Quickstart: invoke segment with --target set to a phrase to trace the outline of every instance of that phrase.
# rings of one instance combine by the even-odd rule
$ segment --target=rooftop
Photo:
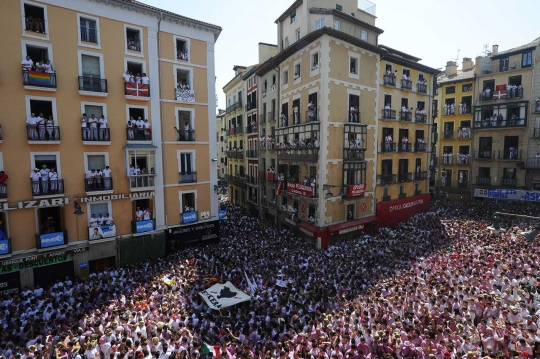
[[[445,72],[443,71],[437,78],[437,83],[440,84],[450,83],[470,80],[474,79],[475,75],[474,72],[475,66],[471,67],[473,68],[463,71],[464,70],[458,70],[456,74],[454,75],[447,76]]]
[[[540,37],[539,37],[534,40],[526,44],[513,48],[503,51],[499,51],[498,54],[490,56],[493,60],[499,58],[504,57],[504,55],[509,55],[516,54],[528,49],[532,49],[539,45],[540,43]]]

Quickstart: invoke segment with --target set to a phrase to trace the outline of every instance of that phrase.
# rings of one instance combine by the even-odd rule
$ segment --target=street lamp
[[[501,216],[506,216],[526,219],[539,221],[535,228],[530,231],[525,232],[521,232],[520,235],[524,236],[529,242],[533,242],[540,230],[540,217],[527,216],[523,215],[514,214],[499,212],[495,212],[493,216],[493,225],[487,228],[494,233],[498,234],[501,230],[504,231],[504,229],[500,227],[499,218]]]
[[[74,213],[76,216],[76,225],[77,237],[77,241],[81,240],[80,239],[79,236],[79,225],[78,220],[79,216],[85,213],[85,212],[82,211],[81,206],[79,200],[78,202],[79,195],[74,195],[75,200],[74,201],[74,209],[75,209]]]

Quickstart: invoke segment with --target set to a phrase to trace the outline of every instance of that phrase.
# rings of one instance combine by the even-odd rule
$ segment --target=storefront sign
[[[474,197],[485,198],[497,199],[508,200],[517,200],[535,202],[540,202],[540,191],[511,190],[503,189],[482,189],[476,188],[474,192]]]
[[[0,276],[0,296],[5,295],[17,295],[20,290],[20,276],[18,272],[8,273]]]
[[[40,240],[40,248],[45,248],[62,245],[65,244],[65,239],[64,232],[56,232],[54,233],[42,234],[39,236]]]
[[[289,193],[301,195],[309,198],[313,197],[313,192],[315,188],[309,185],[305,185],[300,183],[292,182],[288,182],[287,185],[287,192]]]
[[[344,229],[343,229],[338,232],[339,235],[348,233],[363,229],[364,229],[364,225],[357,225],[352,227]]]
[[[386,202],[377,204],[377,215],[378,227],[392,226],[409,218],[418,213],[425,211],[429,206],[431,198],[431,194],[423,194],[414,197],[401,200]]]
[[[116,229],[115,225],[104,225],[106,226],[94,227],[90,227],[88,228],[89,234],[89,240],[97,240],[105,238],[115,237],[116,235]]]
[[[45,256],[35,256],[33,260],[20,261],[16,259],[12,261],[8,260],[6,261],[0,262],[0,274],[15,272],[25,269],[35,268],[67,262],[72,261],[72,256],[64,252],[55,252]]]
[[[192,223],[197,221],[198,219],[198,212],[195,211],[191,212],[183,213],[182,216],[183,223]]]
[[[293,226],[296,226],[296,222],[294,220],[287,218],[285,218],[285,222]]]
[[[2,203],[1,209],[4,211],[21,209],[42,208],[65,205],[69,203],[69,198],[59,198],[36,200],[21,201],[14,203]],[[135,200],[138,199],[147,199],[155,196],[155,192],[135,192],[137,193],[107,195],[99,196],[94,196],[79,198],[80,203],[108,201],[110,200],[129,199]]]
[[[219,242],[219,220],[213,220],[215,221],[204,222],[186,226],[181,226],[173,228],[169,228],[166,233],[166,249],[167,253],[181,249],[185,247],[196,245],[205,245]]]
[[[136,222],[136,233],[141,233],[150,231],[154,230],[154,224],[153,220],[143,220],[145,221],[140,221]]]
[[[300,226],[299,229],[301,232],[311,237],[315,236],[314,235],[313,232],[310,231]]]
[[[353,197],[362,196],[365,194],[365,190],[366,184],[362,184],[358,185],[349,185],[348,188],[347,196],[349,197]]]
[[[225,210],[219,210],[219,218],[220,220],[228,218],[227,217],[227,211]]]

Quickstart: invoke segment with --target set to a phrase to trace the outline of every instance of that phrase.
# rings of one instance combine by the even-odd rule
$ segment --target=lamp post
[[[78,219],[80,215],[84,214],[85,212],[82,211],[80,204],[79,200],[78,202],[79,195],[74,195],[75,200],[74,201],[74,209],[75,209],[74,213],[76,216],[76,225],[77,237],[77,241],[79,241],[80,240],[79,227]]]
[[[537,225],[530,231],[526,232],[522,232],[519,234],[526,238],[529,242],[533,241],[540,230],[540,217],[536,217],[523,215],[513,214],[501,212],[495,212],[493,216],[493,225],[488,227],[494,234],[498,234],[500,231],[504,231],[504,229],[500,227],[499,218],[500,216],[504,216],[534,220],[539,221]]]

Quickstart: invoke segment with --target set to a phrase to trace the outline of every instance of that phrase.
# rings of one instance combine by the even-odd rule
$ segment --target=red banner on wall
[[[377,217],[378,227],[393,226],[415,215],[428,209],[431,198],[431,194],[423,194],[415,197],[394,201],[386,202],[377,204]]]
[[[359,185],[349,185],[348,187],[348,191],[347,196],[349,197],[353,197],[362,196],[365,194],[365,190],[366,184],[361,184]]]
[[[311,185],[306,185],[299,183],[292,182],[288,182],[287,185],[287,192],[289,193],[301,195],[309,198],[313,197],[313,195],[314,187],[309,186]]]

